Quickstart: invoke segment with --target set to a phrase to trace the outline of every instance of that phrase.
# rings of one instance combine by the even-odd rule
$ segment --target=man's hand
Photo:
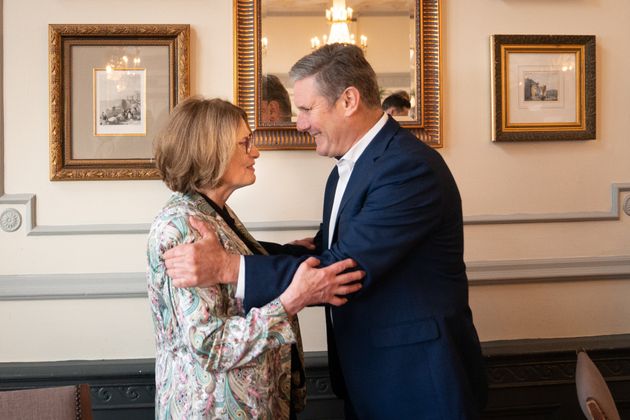
[[[311,237],[295,240],[289,243],[289,244],[294,245],[296,245],[304,247],[310,250],[315,250],[316,246],[314,242],[314,238]]]
[[[189,222],[192,228],[199,232],[202,238],[194,243],[179,245],[165,252],[164,256],[167,272],[176,287],[204,287],[221,283],[237,283],[240,260],[238,255],[228,254],[220,243],[215,232],[211,230],[205,223],[191,216]]]
[[[358,291],[362,284],[354,283],[365,276],[365,272],[359,271],[344,273],[344,271],[356,267],[356,263],[351,259],[343,260],[323,268],[316,268],[321,263],[316,257],[308,257],[298,268],[290,285],[280,297],[281,302],[289,315],[294,315],[306,306],[321,303],[327,303],[337,306],[345,304],[348,299],[342,296]]]

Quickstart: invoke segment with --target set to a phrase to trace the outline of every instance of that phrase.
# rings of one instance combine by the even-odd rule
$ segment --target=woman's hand
[[[306,306],[315,304],[328,303],[335,306],[339,306],[346,303],[348,299],[342,296],[358,291],[361,287],[361,283],[354,283],[365,276],[365,272],[361,271],[344,272],[347,270],[356,267],[356,263],[351,259],[346,259],[322,268],[317,268],[321,262],[316,257],[310,257],[300,264],[289,287],[280,296],[280,300],[289,315],[294,315]]]

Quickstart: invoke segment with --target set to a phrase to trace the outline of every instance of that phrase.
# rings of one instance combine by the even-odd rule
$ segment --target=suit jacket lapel
[[[354,167],[350,178],[339,207],[338,218],[345,206],[355,193],[360,190],[363,185],[369,181],[369,175],[373,163],[384,153],[392,138],[400,128],[400,125],[390,116],[384,127],[378,133],[359,158]]]
[[[332,170],[327,181],[325,190],[323,214],[322,233],[322,249],[328,249],[329,225],[332,208],[333,203],[337,184],[339,177],[336,165]]]

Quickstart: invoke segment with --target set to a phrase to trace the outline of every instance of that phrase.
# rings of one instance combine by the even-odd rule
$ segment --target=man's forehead
[[[294,97],[296,101],[300,100],[314,103],[325,99],[320,93],[316,82],[313,76],[307,78],[296,81],[294,85]]]
[[[294,100],[297,105],[309,105],[317,102],[317,95],[310,90],[302,89],[294,89]]]
[[[297,91],[311,91],[315,89],[316,83],[313,76],[312,76],[301,79],[297,80],[296,80],[294,84],[294,90]]]

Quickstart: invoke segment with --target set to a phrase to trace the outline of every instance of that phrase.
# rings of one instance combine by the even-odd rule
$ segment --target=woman
[[[175,192],[152,224],[148,242],[148,288],[157,342],[156,367],[156,418],[197,419],[207,418],[272,419],[287,419],[303,408],[305,393],[301,341],[297,317],[287,313],[283,305],[293,284],[277,299],[260,308],[244,313],[241,301],[234,297],[235,285],[219,285],[206,288],[174,288],[165,270],[162,253],[176,245],[195,241],[200,235],[189,226],[189,217],[193,216],[204,221],[215,229],[223,245],[229,252],[237,254],[266,254],[265,249],[251,237],[225,202],[233,191],[255,182],[254,163],[259,153],[253,142],[244,111],[228,102],[217,99],[189,98],[176,107],[166,127],[156,139],[155,150],[156,164],[166,185]]]

